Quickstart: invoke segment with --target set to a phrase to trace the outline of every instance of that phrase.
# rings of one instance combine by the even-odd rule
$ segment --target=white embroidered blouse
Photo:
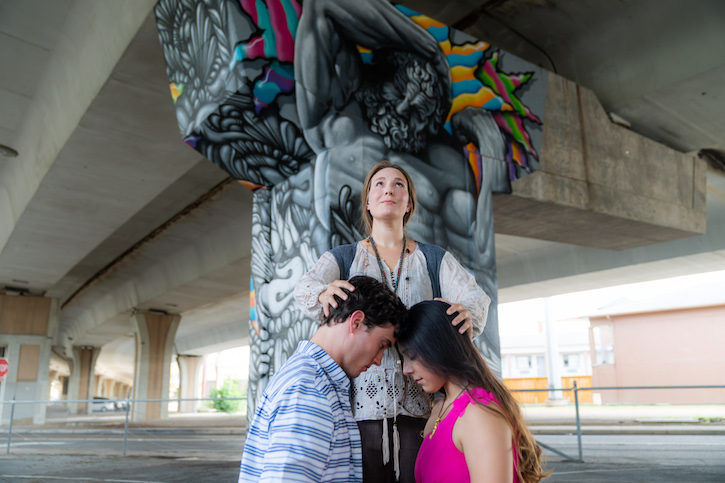
[[[410,377],[403,377],[401,362],[395,347],[385,351],[381,366],[372,366],[352,382],[352,409],[356,420],[377,420],[398,415],[425,417],[429,414],[431,400]],[[450,253],[446,252],[442,260],[440,271],[441,297],[449,302],[462,304],[469,310],[473,323],[473,336],[477,336],[483,331],[491,298],[477,284],[473,275],[464,268]],[[339,279],[340,274],[337,262],[329,251],[322,255],[313,268],[300,279],[295,288],[294,295],[298,305],[305,314],[314,320],[322,320],[322,308],[318,298],[331,282]],[[425,257],[417,248],[404,259],[400,274],[401,281],[398,288],[398,295],[408,308],[419,302],[433,299],[433,293]],[[349,276],[366,275],[379,280],[384,279],[393,291],[393,280],[389,273],[384,278],[374,255],[370,254],[361,243],[357,243],[353,260],[349,272]],[[392,270],[397,275],[398,265]]]

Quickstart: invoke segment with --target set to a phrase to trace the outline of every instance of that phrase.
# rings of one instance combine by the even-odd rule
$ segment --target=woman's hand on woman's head
[[[470,339],[473,335],[473,321],[469,311],[463,304],[454,304],[442,298],[435,298],[434,300],[445,302],[450,305],[447,311],[447,315],[452,315],[458,311],[458,315],[452,320],[452,325],[458,328],[460,334],[467,333]]]
[[[318,300],[322,306],[325,317],[329,316],[330,311],[330,307],[337,308],[337,303],[334,297],[335,295],[339,297],[343,300],[347,300],[347,295],[343,289],[345,289],[351,292],[356,288],[346,280],[336,280],[329,284],[327,288],[320,293]]]

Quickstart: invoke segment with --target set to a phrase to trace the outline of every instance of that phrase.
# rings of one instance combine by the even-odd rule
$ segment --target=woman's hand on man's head
[[[468,309],[463,304],[454,304],[442,298],[435,298],[434,300],[445,302],[450,305],[447,311],[447,315],[452,315],[458,311],[458,315],[452,320],[452,325],[458,328],[460,334],[468,333],[469,338],[473,338],[473,324],[472,317]]]
[[[322,306],[325,317],[329,316],[330,311],[330,307],[337,308],[337,302],[334,297],[337,296],[343,300],[347,300],[347,295],[343,289],[345,289],[351,292],[356,288],[346,280],[336,280],[329,284],[327,288],[320,293],[318,300]]]

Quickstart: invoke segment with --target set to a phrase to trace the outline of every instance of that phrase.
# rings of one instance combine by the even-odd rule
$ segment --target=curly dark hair
[[[355,287],[354,291],[344,290],[348,296],[347,300],[342,300],[336,295],[337,308],[331,306],[329,315],[323,319],[322,325],[333,325],[345,321],[354,311],[361,310],[365,315],[364,323],[368,328],[376,326],[385,326],[389,324],[396,326],[396,332],[404,325],[407,319],[407,309],[401,300],[383,283],[373,278],[366,276],[355,276],[348,281]]]
[[[389,49],[382,49],[374,53],[375,64],[363,66],[361,85],[356,92],[356,97],[363,107],[363,114],[370,124],[371,131],[382,136],[387,147],[402,152],[417,153],[425,147],[429,136],[437,133],[443,125],[450,105],[450,93],[445,92],[444,87],[431,63],[413,53]],[[416,93],[410,107],[417,110],[426,123],[421,125],[412,124],[409,114],[401,115],[396,111],[396,107],[406,95],[409,89]],[[389,83],[390,91],[384,92],[382,87],[385,82]]]

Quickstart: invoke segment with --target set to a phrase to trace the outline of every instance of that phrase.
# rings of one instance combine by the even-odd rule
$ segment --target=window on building
[[[516,367],[517,371],[521,374],[528,374],[532,367],[532,360],[531,356],[525,355],[527,356],[516,356]]]
[[[537,377],[547,377],[547,368],[545,362],[545,357],[542,355],[538,355],[536,359],[537,373]]]
[[[592,336],[594,344],[596,359],[596,365],[609,364],[614,364],[614,351],[613,326],[611,325],[600,325],[592,328]]]
[[[562,364],[564,369],[573,372],[579,368],[580,362],[579,354],[562,354]]]

